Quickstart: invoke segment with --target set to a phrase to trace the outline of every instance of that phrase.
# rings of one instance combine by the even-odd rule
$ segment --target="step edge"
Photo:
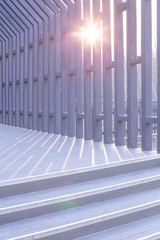
[[[104,187],[87,191],[80,192],[66,195],[62,197],[51,198],[47,199],[24,204],[16,205],[9,207],[4,208],[0,208],[0,216],[7,214],[14,213],[27,210],[30,210],[34,208],[37,208],[51,205],[56,204],[67,201],[72,201],[80,198],[84,198],[89,197],[100,194],[112,192],[127,188],[131,188],[135,186],[139,186],[140,185],[154,182],[160,180],[160,175],[156,175],[158,176],[144,178],[139,180],[136,180],[119,184],[116,184],[112,186]]]
[[[31,183],[37,181],[41,181],[53,179],[70,176],[77,174],[86,173],[88,172],[89,173],[93,171],[95,171],[109,169],[115,168],[124,165],[130,165],[134,163],[142,163],[148,161],[156,161],[159,159],[160,161],[160,154],[155,154],[157,155],[150,156],[125,160],[120,162],[105,164],[103,164],[92,167],[91,166],[87,167],[70,170],[69,170],[58,172],[33,176],[23,178],[4,180],[5,181],[0,181],[0,188],[8,186],[18,185],[27,183]]]
[[[159,200],[145,204],[139,205],[138,206],[123,210],[108,214],[95,217],[72,223],[56,227],[33,233],[25,235],[22,235],[18,237],[7,239],[10,240],[21,240],[19,239],[28,240],[32,240],[34,236],[34,239],[38,239],[40,238],[52,236],[60,233],[69,231],[84,227],[102,222],[111,220],[115,218],[124,217],[122,216],[133,214],[137,212],[160,206],[160,200]]]

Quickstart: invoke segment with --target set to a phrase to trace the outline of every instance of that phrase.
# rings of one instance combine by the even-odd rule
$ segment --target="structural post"
[[[112,118],[112,70],[114,67],[114,62],[112,62],[112,57],[111,53],[112,49],[111,38],[111,1],[109,1],[103,0],[102,4],[103,8],[103,102],[104,122],[104,142],[105,144],[114,142],[113,141],[113,137]]]
[[[157,107],[157,151],[160,155],[160,27],[159,29],[160,21],[160,1],[158,0],[157,1],[157,104],[158,102]]]
[[[141,40],[142,63],[142,68],[141,66],[142,72],[142,150],[151,150],[152,148],[152,138],[153,124],[148,122],[147,123],[147,118],[152,116],[153,115],[152,108],[152,38],[151,17],[151,1],[146,0],[142,0],[141,15],[141,20],[142,28],[141,26],[142,31]]]
[[[137,57],[137,33],[136,4],[136,0],[128,0],[127,3],[127,146],[133,148],[137,147],[138,124],[138,118],[137,99],[137,63],[138,65],[141,61],[141,57]]]
[[[83,20],[81,14],[82,10],[83,11],[82,7],[81,0],[77,0],[75,4],[76,4],[76,23],[77,27],[76,32],[77,32],[76,37],[76,101],[77,104],[76,109],[76,137],[78,138],[82,138],[83,136],[84,109],[84,70],[83,51],[84,50],[83,48],[84,40],[82,36],[82,24]]]
[[[87,40],[84,34],[84,135],[86,140],[91,140],[92,138],[92,89],[93,71],[93,62],[91,58],[91,45],[90,41]],[[86,30],[88,24],[89,25],[91,24],[90,7],[91,9],[90,1],[86,0],[84,0],[84,26]]]
[[[100,0],[93,0],[93,25],[97,30],[97,34],[96,39],[94,39],[92,43],[93,45],[93,137],[94,141],[102,141],[102,87],[102,77],[101,62],[102,64],[101,57],[101,23],[100,4]]]
[[[115,85],[114,83],[115,89],[115,107],[114,122],[114,126],[115,144],[118,145],[124,145],[125,125],[125,123],[124,123],[127,119],[125,115],[124,96],[124,76],[125,78],[124,69],[124,48],[123,27],[123,11],[126,10],[126,2],[122,2],[122,0],[115,0],[114,3],[114,32],[114,42],[115,48],[114,46],[115,58]]]
[[[1,40],[0,41],[0,123],[2,123],[2,52],[3,44]]]

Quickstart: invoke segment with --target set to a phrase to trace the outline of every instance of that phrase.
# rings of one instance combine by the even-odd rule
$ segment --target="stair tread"
[[[160,227],[160,214],[158,214],[151,217],[146,218],[130,223],[108,230],[100,232],[83,237],[79,238],[76,239],[79,240],[107,240],[105,239],[114,240],[118,240],[116,239],[122,240],[120,239],[127,240],[135,240],[145,238],[147,239],[157,233],[159,233]]]
[[[35,192],[19,195],[4,198],[0,198],[0,211],[3,209],[11,208],[16,206],[29,204],[39,202],[46,201],[51,199],[55,199],[62,198],[69,195],[75,196],[74,195],[79,193],[86,192],[102,188],[106,188],[108,187],[110,188],[118,184],[124,184],[128,182],[135,181],[146,178],[149,178],[160,174],[160,168],[153,168],[153,169],[134,172],[117,176],[106,178],[99,179],[94,181],[92,181],[76,184],[70,182],[65,184],[66,186],[53,189],[51,189]]]
[[[99,218],[105,218],[103,217],[109,218],[114,215],[116,217],[122,214],[123,215],[125,211],[132,211],[131,208],[136,212],[140,206],[142,210],[147,206],[142,206],[145,204],[150,204],[149,208],[150,207],[155,206],[154,203],[160,205],[160,199],[159,201],[160,192],[160,188],[156,189],[151,189],[151,190],[125,196],[105,201],[102,201],[80,207],[75,208],[59,212],[53,214],[49,214],[19,221],[0,226],[0,239],[6,239],[3,237],[13,237],[21,235],[30,234],[37,232],[40,232],[51,229],[54,231],[56,229],[61,228],[68,225],[72,226],[76,224],[80,224],[85,221],[86,223],[91,220],[95,221]],[[68,204],[75,205],[74,201]]]

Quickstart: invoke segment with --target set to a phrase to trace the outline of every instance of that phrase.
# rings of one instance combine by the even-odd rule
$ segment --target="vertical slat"
[[[39,68],[38,69],[38,100],[37,98],[38,102],[38,125],[37,127],[38,131],[42,131],[42,127],[43,121],[42,122],[43,116],[43,97],[42,99],[43,93],[43,40],[41,39],[39,39],[39,47],[38,64]]]
[[[19,127],[23,127],[24,125],[24,115],[23,117],[24,111],[24,45],[26,44],[21,43],[20,50],[20,66],[19,64],[20,77],[19,81],[21,82],[19,82],[20,86],[20,118]],[[26,33],[25,34],[26,36]]]
[[[112,119],[112,68],[109,67],[112,61],[111,52],[111,1],[109,0],[110,1],[103,0],[103,5],[102,3],[103,9],[103,102],[104,122],[104,143],[112,143],[113,141]]]
[[[3,43],[4,42],[0,41],[0,123],[2,123],[2,82],[3,70],[2,63],[3,65],[2,58],[3,54],[2,56],[3,50]]]
[[[49,47],[49,32],[48,19],[44,20],[44,29],[45,33],[44,44],[44,63],[43,61],[44,67],[44,73],[43,90],[43,130],[44,132],[48,131],[48,114],[49,110],[48,105],[48,80],[49,58],[48,59],[49,50],[48,45]]]
[[[6,71],[5,76],[5,124],[9,125],[8,124],[8,113],[9,103],[8,99],[9,101],[9,95],[8,97],[9,90],[8,92],[9,88],[9,83],[8,85],[9,81],[9,48],[10,40],[8,40],[7,43],[6,53],[5,60],[6,63],[5,68]]]
[[[152,148],[152,124],[146,124],[146,117],[148,116],[152,116],[152,39],[151,18],[151,1],[143,0],[142,1],[142,9],[141,16],[142,32],[141,41],[142,47],[141,45],[142,55],[142,150],[151,150]]]
[[[28,96],[28,89],[29,73],[29,31],[25,31],[25,38],[24,55],[24,68],[23,66],[24,70],[23,85],[23,93],[24,91],[23,96],[23,127],[26,128],[27,128],[28,124],[28,99],[29,101]]]
[[[97,117],[97,116],[102,114],[102,97],[101,95],[102,91],[101,86],[102,80],[101,61],[101,30],[100,32],[101,26],[101,18],[99,17],[100,15],[100,0],[93,0],[93,26],[95,26],[95,31],[97,31],[97,35],[95,39],[93,39],[93,132],[93,137],[94,141],[102,141],[102,119],[98,118]]]
[[[16,119],[15,115],[16,107],[16,62],[17,56],[16,56],[16,50],[14,50],[15,52],[11,53],[13,54],[13,69],[12,82],[12,86],[13,94],[12,92],[13,96],[12,109],[12,120],[13,118],[12,125],[15,126],[16,124]],[[19,33],[16,37],[16,48],[14,49],[16,49],[18,45]]]
[[[62,49],[61,47],[62,55],[62,67],[61,72],[62,70],[61,88],[61,127],[61,136],[68,135],[68,117],[63,115],[65,114],[63,113],[68,113],[68,91],[65,90],[68,89],[68,41],[67,28],[68,22],[67,7],[65,11],[64,9],[61,14],[62,27],[61,32],[62,34],[61,39]]]
[[[92,68],[90,71],[91,65],[92,67],[91,54],[91,45],[90,41],[87,40],[84,34],[84,117],[85,115],[84,124],[84,131],[85,139],[87,140],[91,140],[92,138]],[[90,10],[91,6],[90,1],[86,0],[84,0],[84,19],[85,27],[91,24],[90,14]]]
[[[56,20],[55,37],[55,61],[54,59],[55,65],[55,72],[54,93],[54,98],[55,96],[54,102],[55,106],[54,109],[55,109],[54,114],[55,118],[54,127],[54,133],[56,134],[60,134],[61,132],[61,20],[60,15],[56,15]],[[66,90],[67,92],[67,89]]]
[[[49,114],[48,123],[48,131],[49,133],[53,133],[54,131],[54,79],[55,81],[54,76],[55,69],[54,66],[55,66],[54,59],[54,46],[55,42],[54,40],[55,22],[55,14],[51,16],[50,15],[49,22],[50,35],[49,42],[49,67],[48,72],[49,70],[48,83],[48,103],[48,110]]]
[[[157,152],[160,153],[160,27],[159,29],[160,21],[160,1],[158,0],[157,1],[157,104],[158,102],[157,107],[157,119],[158,117],[157,126]]]
[[[33,110],[32,117],[33,115],[32,129],[35,130],[37,129],[38,119],[38,61],[39,63],[38,58],[38,51],[39,47],[38,42],[38,26],[34,27],[34,39],[33,56],[33,86],[32,84],[33,88],[33,100],[32,107],[33,105]]]
[[[9,120],[8,124],[11,125],[12,125],[12,100],[13,102],[12,93],[12,74],[13,76],[12,69],[12,57],[13,41],[14,37],[12,36],[10,43],[9,56],[9,97],[8,95],[9,99],[8,98],[9,102],[9,106],[8,115]]]
[[[27,111],[28,109],[27,113],[28,117],[27,115],[28,120],[27,124],[27,128],[30,129],[32,128],[32,117],[33,107],[32,109],[33,103],[33,48],[31,45],[29,48],[29,76],[28,81],[29,79],[28,84],[28,106]]]
[[[55,74],[54,75],[55,71],[55,65],[54,52],[55,54],[54,48],[55,42],[54,38],[52,39],[50,39],[49,46],[49,65],[50,63],[49,72],[49,114],[50,112],[49,120],[49,124],[48,129],[49,133],[53,133],[54,131],[54,93],[55,95],[54,90],[54,88]]]
[[[137,55],[137,34],[136,7],[136,0],[128,0],[127,5],[127,146],[133,148],[137,147],[137,143],[138,125],[138,119],[137,100],[137,65],[130,62],[135,59],[136,59]]]
[[[76,1],[76,19],[77,29],[78,35],[76,39],[76,97],[77,101],[76,116],[76,137],[78,138],[82,138],[83,136],[83,118],[79,117],[81,116],[79,115],[84,113],[84,73],[83,71],[84,67],[84,63],[82,58],[83,50],[83,46],[82,29],[82,25],[81,23],[82,19],[81,12],[83,11],[83,7],[81,3],[81,0],[77,0],[79,1]]]
[[[5,124],[5,73],[6,69],[5,71],[6,64],[5,57],[6,59],[5,55],[6,51],[6,43],[3,43],[3,51],[2,58],[3,64],[3,68],[2,83],[2,97],[3,95],[2,100],[2,123]]]
[[[76,104],[75,100],[76,100],[75,96],[75,92],[76,74],[76,60],[75,55],[76,57],[75,46],[75,34],[74,36],[75,28],[75,4],[71,3],[70,4],[68,7],[68,18],[69,22],[68,27],[69,31],[68,46],[68,57],[69,55],[68,61],[69,65],[68,70],[69,68],[69,72],[68,81],[69,79],[68,86],[68,129],[68,136],[73,137],[76,135]]]
[[[20,112],[19,107],[19,78],[20,80],[19,72],[20,56],[20,40],[23,33],[21,33],[18,39],[17,45],[16,60],[16,91],[15,96],[16,94],[15,107],[16,123],[16,127],[20,126],[19,125],[19,110]]]
[[[114,39],[115,49],[114,47],[115,53],[115,102],[115,109],[114,122],[114,126],[115,144],[118,145],[124,145],[124,143],[125,123],[123,121],[119,121],[118,118],[119,115],[124,115],[125,113],[124,100],[124,56],[123,37],[123,12],[117,9],[118,4],[122,3],[122,0],[115,0],[114,3],[114,30],[115,30],[114,34],[115,40]]]

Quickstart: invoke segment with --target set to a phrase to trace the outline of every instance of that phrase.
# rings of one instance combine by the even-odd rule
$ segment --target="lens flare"
[[[87,26],[84,30],[84,39],[89,42],[93,43],[98,39],[100,38],[100,31],[95,27],[97,26],[91,25]]]

